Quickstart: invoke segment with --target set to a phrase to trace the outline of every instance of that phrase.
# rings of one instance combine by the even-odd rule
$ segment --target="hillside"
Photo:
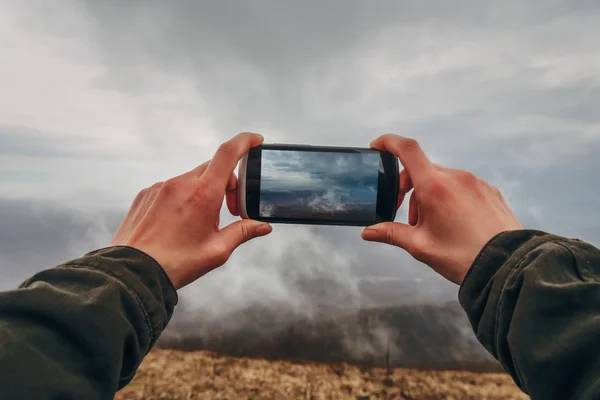
[[[286,361],[269,361],[261,359],[236,358],[221,356],[208,352],[182,352],[156,349],[149,354],[132,382],[116,396],[115,400],[136,400],[255,399],[279,400],[294,399],[363,399],[434,400],[438,399],[453,400],[522,400],[529,399],[514,384],[509,376],[504,374],[476,373],[453,371],[423,371],[403,369],[360,368],[346,364],[293,363]]]
[[[359,365],[402,368],[468,370],[478,372],[501,372],[501,367],[479,344],[473,334],[463,311],[457,303],[453,303],[376,308],[354,311],[324,311],[310,315],[280,309],[254,306],[225,316],[195,315],[186,314],[186,319],[174,320],[158,342],[161,348],[184,350],[206,350],[237,357],[251,357],[332,363],[346,362]]]

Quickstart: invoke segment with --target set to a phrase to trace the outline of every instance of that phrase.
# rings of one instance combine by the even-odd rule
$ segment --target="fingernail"
[[[260,133],[255,133],[255,135],[259,137],[263,142],[264,140],[264,139],[263,135],[259,134]]]
[[[259,226],[256,231],[258,235],[263,236],[268,234],[272,232],[272,227],[268,224],[263,224]]]
[[[366,240],[373,240],[377,238],[378,234],[377,230],[376,230],[372,228],[368,227],[364,229],[361,234],[361,237]]]

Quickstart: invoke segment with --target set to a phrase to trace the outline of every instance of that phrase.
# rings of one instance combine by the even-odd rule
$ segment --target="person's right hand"
[[[478,254],[490,239],[503,231],[523,229],[521,225],[505,201],[499,190],[467,171],[445,168],[431,163],[415,140],[389,134],[380,137],[371,143],[371,147],[388,151],[396,155],[404,167],[400,177],[400,204],[408,192],[414,188],[410,201],[408,224],[393,222],[383,223],[368,227],[362,233],[363,240],[383,242],[401,247],[418,260],[428,265],[447,279],[460,285]]]

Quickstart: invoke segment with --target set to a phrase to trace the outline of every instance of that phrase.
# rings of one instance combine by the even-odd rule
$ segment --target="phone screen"
[[[376,219],[379,178],[382,165],[380,152],[341,152],[262,149],[262,155],[260,177],[260,188],[258,214],[261,218],[344,221],[367,221]]]

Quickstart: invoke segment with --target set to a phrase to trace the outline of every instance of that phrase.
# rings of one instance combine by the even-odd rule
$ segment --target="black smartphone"
[[[242,217],[274,223],[366,226],[385,221],[393,221],[396,215],[399,180],[399,166],[397,158],[392,153],[366,148],[312,146],[273,144],[264,144],[250,150],[240,162],[238,174],[238,203]]]

